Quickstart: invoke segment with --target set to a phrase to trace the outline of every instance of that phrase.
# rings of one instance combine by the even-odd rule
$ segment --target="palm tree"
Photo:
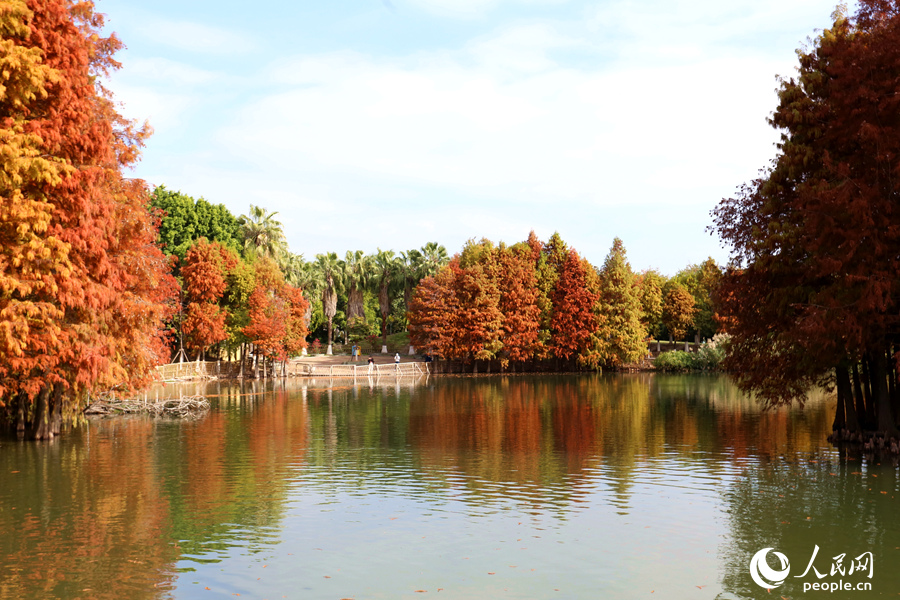
[[[422,278],[421,274],[424,255],[419,251],[414,249],[407,252],[401,252],[400,258],[403,265],[402,273],[404,301],[406,310],[408,311],[412,293]]]
[[[422,256],[420,267],[420,279],[427,277],[436,275],[438,271],[449,263],[449,257],[445,247],[435,242],[430,242],[421,248],[420,252]]]
[[[326,354],[331,356],[332,352],[333,328],[333,319],[337,311],[337,302],[340,283],[340,274],[342,270],[342,263],[335,252],[324,254],[316,254],[316,270],[322,282],[322,293],[323,311],[328,323],[328,343]]]
[[[390,313],[392,294],[396,291],[398,284],[402,285],[402,260],[395,256],[393,251],[382,251],[379,247],[374,259],[373,278],[378,294],[381,317],[382,338],[383,344],[381,353],[387,353],[387,320]]]
[[[344,268],[342,275],[343,284],[348,294],[348,320],[357,317],[364,317],[364,293],[372,273],[373,265],[373,257],[365,255],[361,249],[354,252],[347,251],[343,262]]]
[[[303,318],[305,326],[309,329],[312,313],[312,300],[320,296],[324,283],[317,268],[317,263],[303,261],[303,255],[287,253],[284,268],[285,280],[291,285],[301,290],[304,296],[309,302]]]
[[[244,242],[244,247],[259,254],[272,258],[283,268],[287,250],[287,244],[282,223],[274,218],[277,212],[268,212],[265,208],[250,205],[250,215],[241,215],[239,219],[243,230]]]
[[[369,283],[373,267],[373,260],[371,256],[366,256],[362,250],[347,251],[343,263],[343,269],[341,274],[342,286],[347,292],[347,323],[349,331],[350,324],[360,319],[365,319],[364,292]]]

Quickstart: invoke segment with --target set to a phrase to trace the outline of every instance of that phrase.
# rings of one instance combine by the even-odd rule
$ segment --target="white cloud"
[[[192,86],[210,84],[222,79],[223,76],[214,72],[194,67],[188,64],[160,57],[151,58],[126,58],[123,69],[129,80],[135,81],[139,80],[146,83],[163,84],[171,86]]]
[[[491,71],[497,76],[504,78],[529,73],[535,73],[556,67],[557,63],[548,55],[551,51],[562,49],[584,48],[590,46],[582,40],[561,34],[549,24],[539,23],[531,23],[508,27],[490,36],[485,36],[472,41],[466,45],[464,51],[470,55],[477,64]]]
[[[473,18],[478,17],[502,4],[512,5],[517,4],[531,5],[538,4],[562,4],[568,0],[407,0],[407,3],[424,10],[443,16],[459,18]]]
[[[161,44],[181,50],[205,54],[224,55],[232,55],[245,53],[255,49],[256,43],[248,36],[232,31],[194,22],[166,20],[154,17],[148,17],[136,28],[142,35]]]
[[[686,254],[694,261],[716,252],[716,241],[704,233],[708,210],[767,163],[777,134],[764,121],[775,105],[775,74],[790,74],[796,60],[791,50],[813,25],[793,31],[786,23],[827,23],[829,8],[812,10],[812,0],[784,6],[771,0],[704,7],[658,3],[606,3],[582,21],[509,22],[456,48],[387,53],[331,52],[283,58],[260,70],[255,79],[228,86],[229,96],[243,103],[227,112],[204,114],[207,123],[218,123],[213,136],[202,136],[203,153],[175,154],[145,178],[226,204],[239,214],[252,202],[282,213],[293,249],[307,254],[344,248],[415,247],[435,238],[455,251],[470,236],[519,241],[532,228],[545,237],[557,229],[593,261],[602,261],[614,235],[649,243],[668,242],[665,251],[629,247],[634,267],[681,268]],[[166,93],[165,79],[189,82],[211,76],[210,89],[223,80],[167,61],[147,61],[137,66],[146,76],[147,87],[125,88],[127,98],[172,124],[196,97]],[[753,41],[776,33],[789,41],[779,52]],[[469,0],[457,5],[483,12],[503,2]],[[798,14],[819,14],[819,22]]]
[[[153,87],[118,83],[115,87],[115,98],[122,106],[120,112],[126,117],[141,122],[148,121],[155,130],[175,130],[184,125],[184,114],[200,102],[200,98],[189,94],[174,92],[165,92]]]
[[[702,185],[734,184],[735,171],[742,165],[760,166],[774,137],[763,121],[774,104],[774,63],[744,59],[711,58],[684,66],[605,70],[583,70],[561,67],[543,56],[544,40],[539,40],[532,54],[544,63],[541,69],[525,69],[513,78],[508,70],[498,73],[493,64],[468,65],[468,49],[453,60],[442,54],[404,65],[345,53],[303,57],[279,65],[279,73],[291,73],[292,89],[270,95],[246,107],[236,121],[221,131],[220,140],[244,159],[265,168],[300,168],[337,173],[346,170],[396,182],[454,188],[462,191],[530,202],[564,199],[592,204],[624,203],[632,197],[655,196],[657,187],[668,185],[669,175],[684,170]],[[743,90],[723,97],[727,90]],[[502,46],[508,36],[495,41]]]

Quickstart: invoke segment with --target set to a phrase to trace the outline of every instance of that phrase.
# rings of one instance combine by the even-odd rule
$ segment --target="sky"
[[[279,213],[291,250],[309,260],[324,252],[410,250],[436,240],[454,254],[471,238],[516,243],[533,231],[544,241],[555,232],[593,264],[602,265],[615,237],[623,239],[633,270],[657,269],[669,276],[710,256],[723,265],[729,252],[710,231],[710,211],[774,158],[778,134],[765,121],[776,105],[777,77],[796,73],[796,50],[829,24],[836,0],[656,0],[634,1],[530,0],[257,0],[252,4],[220,0],[97,0],[97,9],[127,48],[116,56],[123,66],[108,82],[126,117],[149,122],[154,131],[132,176],[228,207],[235,215],[247,214],[251,203]]]

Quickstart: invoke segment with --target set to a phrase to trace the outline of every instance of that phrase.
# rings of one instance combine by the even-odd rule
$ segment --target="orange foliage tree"
[[[211,346],[227,339],[228,335],[225,326],[227,313],[220,305],[227,286],[226,278],[237,265],[240,258],[216,241],[211,243],[200,237],[188,251],[185,257],[185,264],[181,271],[184,282],[184,290],[187,296],[186,312],[183,328],[189,347],[202,352]]]
[[[305,338],[308,332],[303,318],[309,305],[300,290],[285,283],[282,273],[272,259],[261,257],[256,264],[256,284],[249,298],[249,324],[243,328],[243,332],[253,343],[257,355],[272,360],[285,360],[289,357],[300,353],[306,346]]]
[[[454,345],[455,329],[453,322],[456,312],[457,301],[453,288],[455,271],[447,265],[434,276],[424,278],[416,288],[410,301],[408,315],[408,329],[411,343],[422,352],[439,357],[449,358],[455,355]],[[456,257],[450,263],[459,262]]]
[[[414,345],[424,351],[445,358],[471,361],[494,358],[502,346],[501,338],[502,314],[499,308],[500,293],[496,281],[496,270],[475,258],[467,257],[468,266],[461,266],[461,256],[456,256],[433,278],[424,279],[411,300],[408,316],[410,339]],[[493,249],[486,248],[480,258],[492,255]]]
[[[587,349],[597,324],[594,308],[599,299],[599,293],[588,288],[588,269],[575,250],[570,249],[565,260],[561,265],[552,295],[553,308],[551,318],[552,339],[550,347],[555,357],[566,360],[577,357]]]
[[[525,244],[501,249],[499,256],[499,266],[500,310],[502,314],[503,356],[506,361],[521,362],[533,359],[541,354],[541,346],[539,338],[541,310],[539,303],[540,292],[533,253],[529,245]]]
[[[77,419],[90,391],[142,384],[164,351],[160,323],[170,310],[174,281],[168,274],[168,262],[156,246],[156,226],[148,210],[145,184],[123,178],[122,171],[137,160],[139,148],[149,131],[123,119],[99,79],[120,65],[111,57],[121,45],[115,36],[102,37],[103,19],[89,2],[73,3],[63,0],[12,0],[0,12],[4,58],[0,127],[4,174],[0,180],[0,247],[0,406],[6,419],[37,438],[49,438],[59,433],[63,424]]]
[[[662,320],[666,328],[675,340],[682,340],[693,323],[696,311],[694,298],[686,288],[678,283],[672,283],[664,294]]]
[[[590,335],[596,328],[597,277],[592,266],[567,247],[557,233],[544,245],[532,231],[527,241],[508,247],[502,244],[497,248],[489,241],[471,242],[436,276],[423,279],[417,288],[410,303],[407,316],[411,342],[419,349],[439,357],[466,361],[500,359],[502,366],[547,358],[548,351],[565,360],[577,355],[581,364],[590,365],[580,357]]]

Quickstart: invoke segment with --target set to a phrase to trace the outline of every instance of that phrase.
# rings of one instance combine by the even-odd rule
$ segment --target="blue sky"
[[[710,210],[744,181],[752,179],[774,154],[777,135],[765,122],[775,105],[776,75],[794,74],[797,47],[829,23],[835,0],[631,1],[521,0],[343,0],[339,2],[259,0],[251,4],[224,1],[98,0],[97,7],[128,48],[117,55],[123,66],[110,83],[127,117],[149,121],[155,131],[133,176],[226,206],[238,216],[254,204],[279,212],[292,250],[310,259],[325,251],[392,249],[399,252],[436,240],[455,253],[470,238],[516,243],[534,229],[543,240],[557,231],[588,260],[601,266],[615,236],[623,239],[634,270],[656,268],[669,275],[710,255],[723,264],[728,253],[707,231]]]

